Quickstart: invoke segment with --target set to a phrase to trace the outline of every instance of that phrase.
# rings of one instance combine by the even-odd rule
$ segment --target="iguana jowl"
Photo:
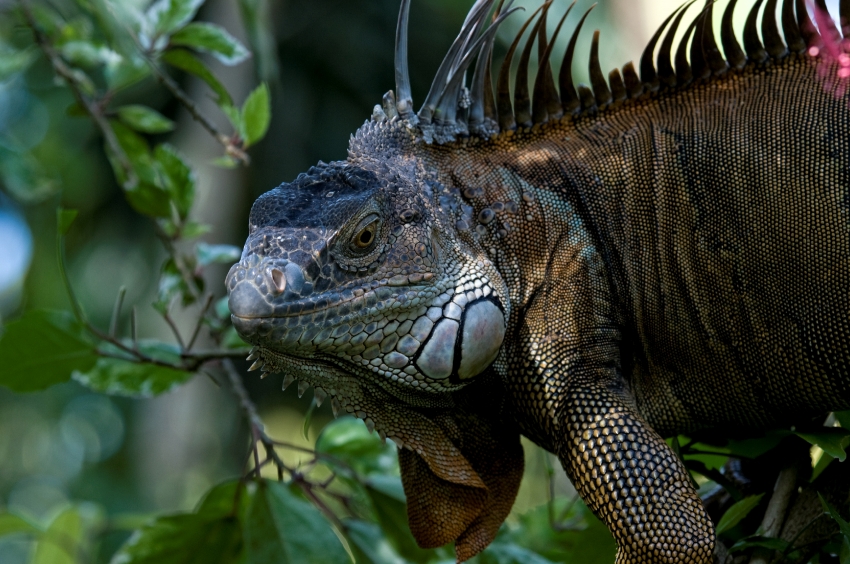
[[[489,544],[513,503],[522,472],[521,433],[558,455],[586,504],[607,524],[619,544],[618,563],[710,562],[715,533],[685,469],[661,437],[703,429],[762,428],[850,406],[850,114],[847,97],[823,81],[840,63],[809,56],[806,45],[841,39],[831,21],[816,30],[801,0],[758,2],[748,15],[741,47],[731,28],[734,0],[724,9],[717,46],[711,3],[686,27],[685,40],[673,46],[686,9],[677,10],[653,37],[637,70],[630,64],[604,77],[598,62],[598,33],[593,36],[590,66],[592,88],[574,84],[569,71],[581,23],[571,37],[558,78],[549,66],[554,40],[545,34],[546,3],[530,17],[512,44],[493,88],[489,67],[496,28],[513,11],[490,0],[477,0],[438,73],[421,110],[413,112],[406,61],[409,0],[402,0],[397,39],[396,87],[351,140],[348,160],[320,165],[260,197],[253,206],[246,249],[226,279],[235,328],[257,348],[250,357],[267,371],[284,373],[284,387],[299,379],[299,394],[312,384],[318,401],[330,395],[335,412],[344,409],[397,442],[412,531],[423,547],[455,541],[459,561],[469,558]],[[510,96],[510,67],[521,38],[530,29]],[[536,43],[541,64],[529,94],[529,55]],[[850,16],[850,2],[841,2],[843,18]]]

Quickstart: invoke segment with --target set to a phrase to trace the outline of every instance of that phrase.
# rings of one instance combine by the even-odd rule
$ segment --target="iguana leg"
[[[715,539],[713,526],[701,502],[690,482],[690,478],[682,463],[661,437],[648,426],[629,404],[605,387],[586,386],[570,391],[564,399],[562,423],[567,439],[560,445],[558,455],[582,498],[589,507],[609,528],[618,543],[617,564],[640,564],[673,563],[706,564],[711,563]]]

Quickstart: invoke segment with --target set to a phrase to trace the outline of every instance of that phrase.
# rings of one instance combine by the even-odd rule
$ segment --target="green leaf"
[[[150,68],[147,64],[141,57],[133,56],[122,56],[119,58],[108,61],[105,70],[105,76],[109,89],[113,91],[118,91],[134,84],[142,80],[151,74]]]
[[[35,552],[29,564],[76,564],[84,541],[84,534],[83,519],[76,507],[69,507],[60,513],[51,523],[37,544]]]
[[[60,48],[63,58],[75,65],[92,68],[104,64],[115,64],[122,59],[121,55],[103,45],[99,45],[85,40],[74,40],[64,43]]]
[[[347,564],[351,561],[346,551],[330,525],[314,506],[295,495],[294,486],[275,482],[261,481],[249,507],[244,528],[247,564],[265,564],[271,562],[282,564],[309,563]]]
[[[367,483],[365,490],[372,504],[378,523],[390,542],[401,555],[410,561],[423,563],[430,560],[433,553],[418,546],[411,532],[408,524],[406,504],[400,478],[392,476],[372,476]]]
[[[751,512],[759,503],[764,494],[760,494],[747,497],[731,506],[724,514],[721,518],[716,528],[716,534],[718,535],[733,528]]]
[[[187,221],[184,225],[182,232],[183,239],[191,239],[210,232],[212,227],[208,224],[200,223],[192,221]]]
[[[57,211],[57,228],[61,236],[62,235],[66,235],[70,227],[78,214],[78,210],[72,210],[59,208]]]
[[[358,564],[407,564],[407,560],[400,556],[386,537],[378,525],[371,523],[354,519],[344,521],[346,536],[353,553]]]
[[[231,264],[239,260],[241,253],[241,249],[233,245],[219,244],[213,245],[201,242],[196,245],[196,255],[200,264],[207,265],[214,263]]]
[[[481,553],[479,560],[481,564],[553,564],[552,561],[528,549],[513,543],[499,542],[494,542]]]
[[[137,131],[148,133],[163,133],[174,129],[174,122],[164,116],[151,108],[141,105],[128,105],[120,107],[117,111],[119,117],[123,122]]]
[[[179,216],[183,219],[187,217],[194,202],[196,181],[196,174],[176,149],[169,144],[159,144],[154,151],[154,158],[160,172],[160,184],[165,188],[178,211]]]
[[[239,161],[228,155],[223,155],[212,160],[211,164],[218,167],[226,169],[233,169],[239,166]]]
[[[781,429],[766,432],[765,436],[757,438],[740,440],[730,440],[725,448],[733,456],[754,459],[778,446],[780,442],[788,436],[789,432]]]
[[[201,51],[210,53],[225,65],[231,66],[240,63],[249,57],[250,53],[240,42],[220,26],[209,23],[195,22],[188,25],[173,35],[170,41],[171,45],[179,45],[191,47]]]
[[[113,119],[110,123],[117,138],[139,180],[136,186],[125,190],[125,196],[133,208],[141,214],[153,217],[167,217],[171,216],[170,197],[167,191],[161,186],[162,180],[162,173],[152,158],[148,144],[144,139],[128,127]],[[122,167],[115,157],[110,152],[110,159],[116,176],[122,185],[127,181]]]
[[[834,416],[841,426],[842,428],[850,430],[850,411],[843,411],[841,412],[834,412]]]
[[[379,437],[374,434],[370,433],[363,422],[353,417],[342,417],[325,426],[317,440],[316,447],[317,452],[328,454],[337,458],[360,473],[366,475],[378,472],[384,474],[390,472],[397,474],[397,462],[394,446],[382,442]]]
[[[232,106],[232,98],[222,84],[202,62],[189,51],[182,49],[171,49],[164,53],[161,58],[170,65],[189,73],[203,80],[215,93],[218,97],[216,103],[220,106]]]
[[[183,384],[192,377],[194,373],[157,365],[112,358],[99,358],[92,369],[85,372],[74,371],[73,376],[74,380],[93,390],[110,395],[123,396],[137,398],[149,398],[171,390]]]
[[[158,0],[146,11],[146,18],[150,24],[156,35],[168,35],[178,30],[190,22],[194,17],[204,0]]]
[[[843,462],[846,458],[845,446],[850,442],[850,430],[832,427],[825,427],[816,433],[804,433],[796,432],[797,435],[810,443],[819,447],[826,453]]]
[[[785,551],[791,544],[787,541],[782,539],[758,536],[751,536],[743,539],[735,543],[729,550],[730,553],[739,552],[746,549],[758,547],[761,548],[765,548],[776,551]]]
[[[819,492],[818,496],[825,512],[839,525],[839,529],[841,533],[846,539],[850,540],[850,524],[845,520],[841,516],[837,509],[828,502],[826,500]]]
[[[247,492],[236,490],[243,487],[232,482],[228,482],[212,489],[195,513],[161,517],[134,533],[112,558],[111,564],[230,564],[241,561],[243,554],[242,530],[239,519]]]
[[[244,138],[244,125],[243,118],[239,110],[234,106],[230,104],[223,104],[219,107],[226,116],[236,132],[238,132],[240,136]]]
[[[26,520],[14,514],[8,513],[0,513],[0,537],[1,537],[18,533],[24,533],[37,536],[42,531]]]
[[[0,341],[0,384],[18,392],[37,391],[69,380],[74,370],[88,370],[97,360],[93,345],[81,323],[68,311],[35,310],[28,312],[18,319],[9,323]]]
[[[270,98],[268,86],[263,82],[250,94],[243,105],[241,114],[244,127],[244,145],[247,147],[256,143],[264,137],[268,129],[271,117]]]
[[[36,57],[36,52],[35,48],[21,51],[12,50],[4,46],[0,46],[0,76],[0,82],[4,81],[29,67]]]

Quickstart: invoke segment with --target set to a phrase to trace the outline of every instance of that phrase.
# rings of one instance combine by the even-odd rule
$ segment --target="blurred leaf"
[[[227,169],[232,169],[238,167],[239,163],[235,158],[225,155],[212,160],[212,165]]]
[[[765,548],[776,551],[783,551],[789,547],[790,543],[787,541],[782,539],[758,536],[753,536],[742,539],[729,548],[729,553],[738,552],[750,548],[758,547]]]
[[[203,80],[215,92],[218,97],[216,103],[220,106],[228,106],[232,105],[232,98],[222,84],[200,60],[187,50],[181,49],[173,49],[166,52],[162,55],[162,60],[174,67],[189,73]]]
[[[432,559],[433,551],[420,548],[417,544],[411,532],[408,524],[406,503],[400,478],[391,476],[371,476],[368,481],[365,489],[374,509],[379,525],[389,541],[403,558],[414,562],[425,563]]]
[[[83,40],[75,40],[64,43],[61,47],[61,56],[72,64],[90,68],[105,64],[115,64],[123,59],[121,56],[107,47]]]
[[[128,201],[135,210],[144,215],[155,217],[167,217],[171,216],[170,198],[165,189],[157,184],[162,182],[160,174],[151,156],[148,144],[142,137],[120,122],[113,120],[110,123],[117,138],[139,180],[138,184],[133,188],[125,190],[125,195]],[[113,155],[111,159],[113,168],[120,183],[124,184],[126,180],[123,169]]]
[[[731,529],[747,516],[759,503],[764,494],[761,494],[747,497],[731,506],[723,515],[717,525],[715,534],[719,535],[724,532]]]
[[[174,129],[174,122],[164,116],[155,110],[143,105],[128,105],[118,108],[117,112],[119,117],[123,122],[137,131],[148,133],[163,133]]]
[[[243,540],[239,519],[247,492],[243,489],[237,493],[237,488],[243,487],[230,482],[212,488],[195,513],[160,517],[134,533],[112,558],[111,564],[230,564],[241,561],[243,557]]]
[[[171,390],[186,382],[194,375],[190,372],[141,362],[110,358],[100,358],[91,370],[84,372],[74,371],[73,376],[74,380],[96,391],[111,395],[139,398],[149,398]]]
[[[370,475],[377,472],[385,474],[390,473],[398,475],[395,448],[392,444],[384,444],[376,434],[370,433],[363,422],[353,417],[341,417],[325,426],[317,440],[316,445],[317,452],[332,455],[362,475]],[[401,501],[405,499],[402,494]]]
[[[194,17],[204,0],[158,0],[146,11],[146,17],[156,35],[168,35],[178,30],[190,22]]]
[[[480,564],[553,564],[551,560],[547,559],[532,551],[512,543],[499,542],[497,541],[487,547],[480,555],[479,560]]]
[[[234,327],[230,326],[224,332],[221,343],[224,348],[229,349],[249,348],[251,345],[247,343],[239,336]]]
[[[0,45],[0,82],[4,81],[29,67],[36,57],[36,50],[33,48],[25,50],[14,50],[4,45]]]
[[[68,311],[35,310],[26,313],[20,318],[8,323],[0,340],[0,365],[3,369],[0,373],[0,384],[18,392],[38,391],[58,383],[68,381],[74,370],[88,370],[97,360],[93,346],[82,324]]]
[[[118,91],[142,80],[151,74],[151,70],[144,60],[135,56],[122,56],[119,58],[112,59],[107,62],[105,71],[105,75],[109,89],[113,91]]]
[[[275,482],[261,481],[249,507],[244,528],[247,564],[266,564],[272,562],[283,564],[296,563],[311,563],[346,564],[352,561],[328,522],[313,505],[296,496],[293,491],[295,486]]]
[[[61,236],[62,235],[66,235],[70,227],[78,214],[78,210],[65,209],[59,208],[57,211],[57,228]]]
[[[232,264],[240,259],[241,253],[241,249],[233,245],[219,244],[214,245],[201,242],[196,245],[196,253],[198,260],[201,265],[208,265],[213,263]]]
[[[82,559],[84,538],[83,519],[76,507],[68,507],[56,516],[40,539],[36,546],[35,552],[29,564],[75,564]]]
[[[845,447],[850,441],[850,430],[832,427],[824,427],[823,430],[813,433],[804,433],[796,432],[797,435],[810,443],[819,447],[826,453],[842,462],[846,459]]]
[[[767,431],[764,437],[741,440],[730,440],[725,447],[732,456],[754,459],[769,451],[779,445],[780,442],[788,436],[789,432],[785,430],[780,430]]]
[[[222,320],[229,319],[231,314],[229,309],[228,302],[229,299],[226,295],[217,301],[214,307],[215,312],[217,317]]]
[[[171,45],[179,45],[191,47],[201,51],[210,53],[225,65],[231,66],[242,62],[250,56],[249,51],[235,38],[223,28],[215,24],[200,22],[195,22],[188,25],[173,35],[170,41]]]
[[[0,180],[4,185],[5,192],[20,202],[26,204],[33,204],[41,202],[55,195],[63,188],[54,171],[49,168],[50,163],[42,163],[31,153],[10,153],[0,150]]]
[[[0,513],[0,537],[18,533],[25,533],[33,535],[37,535],[41,533],[41,530],[26,520],[16,515],[9,513]]]
[[[183,225],[182,235],[184,239],[191,239],[210,232],[211,230],[211,225],[192,221],[188,221]]]
[[[841,426],[841,427],[845,429],[850,430],[850,411],[843,411],[839,412],[834,412],[834,416]]]
[[[244,127],[244,135],[245,147],[255,144],[264,137],[268,129],[271,118],[270,98],[268,86],[263,82],[250,94],[243,105],[241,114]]]
[[[194,202],[196,181],[196,176],[193,170],[175,148],[169,144],[159,144],[154,151],[154,158],[161,173],[161,184],[168,192],[177,209],[181,219],[185,219],[188,215]]]
[[[357,564],[407,564],[407,561],[398,554],[381,529],[377,524],[354,519],[345,520],[346,534],[351,548],[356,560]]]
[[[227,117],[236,132],[244,139],[245,135],[244,130],[244,124],[242,115],[239,110],[231,104],[223,104],[219,107]]]

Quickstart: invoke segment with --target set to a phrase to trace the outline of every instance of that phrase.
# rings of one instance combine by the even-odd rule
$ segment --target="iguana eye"
[[[350,244],[351,249],[357,251],[361,251],[370,247],[374,242],[377,237],[380,219],[374,216],[369,216],[360,224],[364,226],[354,235]]]

